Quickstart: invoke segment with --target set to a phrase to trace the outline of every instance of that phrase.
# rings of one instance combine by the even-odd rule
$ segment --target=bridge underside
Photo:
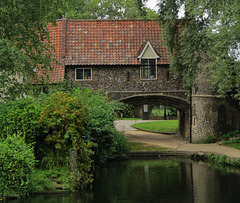
[[[109,97],[112,99],[118,100],[125,103],[132,105],[132,106],[141,108],[144,105],[163,105],[170,106],[175,108],[180,111],[179,124],[179,133],[186,141],[190,141],[190,102],[187,98],[186,93],[186,91],[179,91],[177,92],[154,92],[149,93],[141,92],[132,92],[132,95],[128,92],[114,92],[108,93]]]

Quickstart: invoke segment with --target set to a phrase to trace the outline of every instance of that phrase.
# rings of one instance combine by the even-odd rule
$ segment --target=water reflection
[[[111,203],[120,202],[118,203],[132,202],[145,203],[164,202],[175,203],[173,202],[205,203],[238,202],[238,196],[240,193],[240,176],[234,173],[228,174],[222,174],[219,170],[209,167],[205,164],[198,162],[198,163],[187,160],[161,160],[134,160],[118,163],[112,163],[97,172],[92,192],[81,192],[65,195],[35,195],[30,198],[14,201],[7,201],[5,202],[18,203],[71,203],[93,202],[106,203]]]

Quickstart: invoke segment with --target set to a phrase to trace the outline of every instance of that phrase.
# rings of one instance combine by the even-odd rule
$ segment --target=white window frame
[[[75,81],[88,81],[92,80],[92,68],[75,68]],[[77,70],[83,70],[83,77],[84,75],[84,70],[86,69],[90,69],[91,73],[91,78],[89,79],[83,79],[85,78],[81,79],[77,79]]]
[[[141,62],[140,69],[140,79],[143,80],[157,80],[157,59],[155,58],[141,58],[140,61]],[[149,73],[150,73],[149,66],[149,60],[151,59],[155,59],[155,73],[156,77],[154,78],[150,78]],[[148,60],[148,78],[142,78],[142,60]]]

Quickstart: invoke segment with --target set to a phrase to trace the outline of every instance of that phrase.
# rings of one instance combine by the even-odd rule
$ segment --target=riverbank
[[[224,146],[219,145],[218,143],[206,144],[194,144],[185,142],[180,136],[176,135],[170,135],[140,131],[131,127],[132,124],[140,122],[151,122],[150,120],[146,121],[138,120],[133,120],[129,121],[125,120],[117,120],[119,121],[115,121],[116,127],[117,130],[123,132],[124,134],[127,138],[129,142],[138,142],[143,143],[147,145],[159,146],[160,147],[168,148],[170,152],[169,153],[177,154],[179,153],[183,154],[183,153],[187,155],[195,153],[206,154],[213,153],[217,155],[223,156],[224,155],[229,158],[234,159],[240,159],[240,150]],[[163,153],[167,153],[165,152],[160,152]]]

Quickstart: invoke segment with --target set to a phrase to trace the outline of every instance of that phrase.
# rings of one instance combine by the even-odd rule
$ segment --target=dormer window
[[[141,62],[140,71],[140,78],[143,80],[156,80],[157,78],[157,60],[159,57],[153,47],[149,41],[148,41],[145,45],[141,53],[138,57]]]
[[[157,73],[156,68],[157,70],[156,65],[156,59],[141,59],[141,79],[156,79]]]

